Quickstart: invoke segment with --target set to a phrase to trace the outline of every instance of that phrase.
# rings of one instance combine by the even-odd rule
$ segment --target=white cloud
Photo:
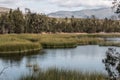
[[[2,4],[6,5],[15,4],[17,4],[23,5],[25,3],[23,2],[28,2],[28,3],[32,1],[35,2],[41,1],[40,2],[44,1],[49,2],[56,5],[60,7],[106,7],[111,6],[111,1],[114,1],[112,0],[0,0],[0,4],[4,5]]]
[[[0,0],[0,4],[12,4],[18,1],[19,0]]]
[[[113,0],[0,0],[0,6],[5,7],[14,8],[12,9],[19,7],[23,10],[25,9],[23,8],[30,8],[32,10],[39,12],[47,12],[47,13],[49,12],[61,10],[71,10],[69,9],[74,10],[78,10],[82,8],[84,9],[89,8],[105,7],[109,7],[110,6],[111,8],[112,4],[111,4]]]
[[[61,0],[53,0],[49,1],[49,2],[57,5],[63,7],[107,7],[111,6],[112,0],[63,0],[65,1]]]

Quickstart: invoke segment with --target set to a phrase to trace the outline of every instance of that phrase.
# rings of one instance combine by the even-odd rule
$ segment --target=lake
[[[1,71],[4,67],[8,67],[0,77],[0,80],[16,80],[22,76],[30,73],[30,68],[26,67],[27,64],[35,64],[39,65],[40,69],[44,71],[45,70],[50,69],[48,68],[53,68],[69,70],[73,70],[87,72],[95,72],[106,73],[104,65],[102,62],[102,60],[105,56],[105,52],[107,51],[109,47],[104,47],[96,45],[88,45],[84,46],[79,46],[75,48],[69,49],[45,49],[37,54],[35,55],[24,56],[16,57],[18,56],[10,57],[0,57],[0,69]],[[112,47],[115,48],[120,52],[120,48],[118,47]]]

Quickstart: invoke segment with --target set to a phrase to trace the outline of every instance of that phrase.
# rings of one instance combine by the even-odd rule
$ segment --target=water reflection
[[[85,71],[92,72],[98,72],[105,73],[104,66],[105,65],[101,62],[104,57],[105,57],[105,53],[108,48],[109,47],[101,47],[97,45],[88,45],[86,46],[78,46],[77,48],[69,49],[46,49],[39,53],[34,55],[29,55],[17,57],[0,57],[0,70],[4,68],[5,66],[14,65],[12,64],[17,65],[19,66],[12,66],[5,71],[5,75],[0,76],[0,80],[5,80],[7,74],[7,80],[16,80],[23,75],[27,75],[32,73],[33,66],[34,64],[34,68],[37,69],[38,65],[42,71],[46,70],[50,68],[54,68],[54,67],[58,69],[69,70],[73,70],[87,72]]]
[[[22,60],[25,58],[29,59],[27,60],[32,60],[33,57],[35,60],[36,56],[36,55],[40,54],[38,55],[43,55],[44,53],[44,51],[37,51],[31,54],[24,54],[12,55],[0,56],[0,61],[1,61],[6,64],[12,64],[10,65],[15,64],[16,64],[20,65]]]

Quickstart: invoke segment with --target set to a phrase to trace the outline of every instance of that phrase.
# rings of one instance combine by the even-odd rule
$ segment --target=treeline
[[[72,33],[77,32],[82,32],[80,33],[85,32],[90,33],[107,32],[120,32],[120,22],[119,20],[115,20],[104,18],[106,19],[100,20],[95,18],[95,16],[93,16],[90,18],[84,19],[74,18],[74,16],[73,16],[70,18],[53,18],[46,16],[48,15],[33,13],[28,9],[24,10],[27,12],[24,14],[22,12],[19,8],[15,10],[10,9],[9,13],[1,14],[0,17],[0,32],[1,34],[10,33],[40,33],[45,32],[49,33],[64,32]]]

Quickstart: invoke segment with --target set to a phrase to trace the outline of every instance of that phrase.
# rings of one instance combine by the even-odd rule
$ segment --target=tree
[[[22,13],[19,8],[15,10],[14,10],[11,15],[11,22],[13,19],[13,23],[14,29],[13,27],[14,33],[23,33],[24,31],[24,26],[25,22],[24,24],[25,20],[24,22],[24,17]]]
[[[9,32],[10,27],[10,23],[8,18],[8,14],[6,13],[7,14],[2,14],[0,18],[0,33],[4,34]]]
[[[107,58],[103,59],[104,66],[105,64],[105,69],[108,73],[108,75],[110,79],[111,80],[118,80],[120,77],[120,53],[115,50],[117,49],[111,48],[110,47],[106,53],[106,57]]]
[[[113,0],[112,5],[113,3],[112,9],[115,9],[115,13],[118,14],[119,19],[120,17],[120,1],[118,0]]]
[[[8,11],[10,12],[5,14],[0,15],[0,33],[4,34],[5,33],[33,33],[50,32],[54,33],[59,32],[70,32],[68,33],[77,32],[84,32],[88,33],[105,32],[120,32],[120,22],[117,20],[108,19],[106,18],[102,20],[97,19],[93,14],[91,17],[84,19],[76,18],[73,16],[70,18],[53,18],[49,17],[44,14],[41,14],[33,13],[29,10],[31,9],[26,8],[25,11],[27,13],[23,14],[20,10],[19,8],[15,10],[10,9],[12,10]],[[117,13],[119,13],[119,7],[118,5]]]

